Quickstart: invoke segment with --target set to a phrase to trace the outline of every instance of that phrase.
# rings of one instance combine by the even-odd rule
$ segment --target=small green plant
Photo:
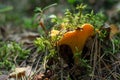
[[[37,28],[38,24],[33,21],[35,21],[35,17],[31,18],[23,18],[23,24],[25,29],[33,29]]]
[[[14,66],[20,64],[18,63],[22,62],[22,60],[26,59],[29,53],[29,50],[26,50],[22,49],[21,45],[15,42],[10,42],[4,43],[6,42],[0,42],[0,47],[1,45],[0,50],[0,68],[6,69],[10,69]]]
[[[46,59],[49,60],[49,58],[55,57],[56,53],[55,47],[54,44],[51,43],[51,40],[49,38],[41,37],[36,39],[36,40],[34,41],[34,43],[37,46],[37,52],[44,52],[44,54],[46,54],[45,56]],[[46,53],[47,53],[47,54]]]
[[[52,5],[47,6],[44,8],[43,9],[39,7],[36,7],[35,12],[35,16],[38,20],[38,24],[40,20],[41,21],[42,18],[45,18],[44,11],[49,8],[53,6],[58,5],[56,3],[54,4],[50,4]]]
[[[46,46],[48,46],[46,47],[50,49],[51,47],[51,43],[49,42],[50,41],[43,37],[40,38],[37,38],[34,42],[37,47],[38,47],[38,51],[45,51]]]
[[[106,19],[105,15],[101,12],[95,14],[92,10],[91,13],[85,13],[84,9],[88,8],[87,7],[87,6],[82,4],[80,5],[79,5],[76,7],[77,13],[75,13],[69,12],[71,11],[67,9],[65,13],[65,17],[61,18],[56,17],[52,19],[52,21],[58,24],[65,23],[68,25],[64,27],[72,29],[74,29],[81,26],[81,25],[85,23],[89,23],[93,25],[94,27],[99,28],[103,25],[106,20]]]
[[[3,5],[0,4],[0,13],[1,13],[13,10],[13,6],[9,6]]]

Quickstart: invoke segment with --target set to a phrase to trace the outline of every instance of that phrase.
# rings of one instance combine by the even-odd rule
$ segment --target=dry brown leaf
[[[43,80],[43,77],[46,76],[42,73],[39,74],[34,77],[34,80]]]
[[[27,67],[16,68],[15,71],[9,74],[9,78],[21,78],[26,76],[30,76],[28,75],[32,74],[31,67],[29,66]]]
[[[110,38],[113,38],[115,34],[120,33],[120,31],[119,26],[118,28],[115,24],[111,24],[110,27],[111,29],[110,34]]]

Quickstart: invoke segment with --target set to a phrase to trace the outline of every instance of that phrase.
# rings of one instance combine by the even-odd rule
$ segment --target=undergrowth
[[[64,70],[62,66],[61,68],[59,67],[63,71],[61,72],[61,77],[60,76],[57,76],[58,77],[58,80],[60,78],[61,79],[63,78],[63,79],[70,79],[68,78],[68,75],[70,76],[71,74],[74,77],[73,79],[79,80],[78,79],[91,79],[91,80],[94,80],[94,79],[101,79],[104,80],[104,79],[106,80],[107,79],[108,80],[109,79],[109,80],[115,79],[118,80],[119,78],[118,76],[119,76],[119,71],[116,72],[116,70],[115,70],[115,65],[113,66],[113,64],[115,64],[115,63],[118,59],[115,55],[119,53],[120,49],[119,45],[120,45],[120,43],[118,42],[118,37],[113,39],[109,39],[109,37],[107,37],[107,34],[109,34],[109,32],[106,32],[106,31],[104,32],[104,29],[103,30],[101,29],[104,25],[105,24],[107,18],[105,17],[105,15],[101,12],[95,14],[94,11],[91,11],[91,13],[84,13],[84,9],[87,7],[86,5],[83,5],[83,4],[79,5],[76,7],[76,12],[75,13],[70,12],[70,10],[67,9],[65,13],[65,16],[61,18],[58,17],[54,15],[54,16],[52,15],[53,17],[52,17],[52,20],[51,20],[52,22],[55,23],[55,26],[52,28],[55,29],[61,32],[64,31],[66,32],[70,30],[73,30],[76,29],[81,26],[82,24],[89,23],[92,24],[95,28],[97,30],[97,29],[100,30],[100,33],[96,33],[96,36],[93,38],[93,42],[91,46],[88,47],[91,49],[89,51],[88,50],[86,54],[88,54],[88,56],[87,57],[89,57],[89,58],[82,58],[80,60],[81,61],[81,67],[84,68],[84,71],[80,71],[83,72],[84,74],[78,74],[78,75],[76,73],[79,73],[79,72],[74,71],[74,68],[72,72],[68,73],[64,72],[68,70]],[[51,59],[51,57],[54,58],[55,56],[53,54],[52,52],[54,52],[54,54],[57,54],[58,53],[58,51],[56,52],[56,49],[54,48],[55,46],[50,47],[52,48],[52,52],[50,52],[51,49],[49,48],[50,45],[48,45],[46,46],[44,45],[44,46],[41,46],[42,48],[47,48],[49,52],[49,55],[51,55],[52,54],[53,56],[52,56],[48,58],[48,61]],[[47,38],[49,38],[48,40],[49,44],[55,45],[55,43],[57,42],[58,39],[54,40],[54,42],[53,42],[54,44],[51,43],[52,42],[52,39],[50,39],[51,36],[47,36]],[[55,57],[58,57],[57,59],[58,59],[58,61],[59,63],[55,63],[53,65],[56,65],[56,67],[59,66],[60,64],[64,64],[62,63],[62,60],[59,60],[59,55]],[[43,45],[44,42],[46,42],[46,40],[43,41],[41,41],[41,39],[39,40],[38,39],[35,41],[37,44],[39,44],[39,41],[41,42],[40,44]],[[40,50],[41,48],[39,48],[40,47],[40,45],[39,45],[39,47],[38,47]],[[116,48],[114,49],[115,51],[113,51],[113,48]],[[107,40],[105,39],[107,37],[108,39]],[[65,75],[65,73],[68,74],[68,75]],[[59,37],[60,35],[56,36]],[[120,66],[118,63],[117,65],[119,65]],[[50,32],[49,34],[51,34]],[[58,64],[57,66],[56,64]],[[81,68],[80,70],[82,70]],[[85,73],[84,71],[86,71]],[[86,78],[84,76],[86,76]],[[117,68],[119,69],[118,67]],[[56,69],[56,68],[53,68]],[[58,73],[55,73],[58,74]],[[79,77],[78,76],[79,75]]]
[[[36,74],[40,73],[42,69],[37,69],[42,67],[40,66],[43,65],[44,71],[49,68],[49,69],[53,70],[56,77],[54,75],[54,77],[56,80],[61,79],[61,80],[65,79],[68,80],[72,80],[71,77],[71,75],[74,80],[81,80],[79,79],[89,80],[89,79],[93,80],[97,79],[104,80],[116,80],[120,79],[120,70],[119,68],[120,66],[118,62],[119,60],[117,56],[116,56],[120,51],[120,49],[119,34],[114,37],[115,38],[109,39],[110,38],[106,36],[106,32],[102,31],[101,27],[105,24],[107,17],[106,19],[105,15],[101,12],[95,14],[94,11],[91,11],[91,13],[88,13],[84,12],[84,9],[88,7],[87,6],[82,4],[80,5],[78,5],[75,10],[75,13],[69,12],[71,11],[67,9],[64,17],[60,18],[58,16],[54,15],[52,15],[51,23],[53,23],[56,25],[52,26],[52,29],[50,30],[55,29],[59,31],[60,31],[58,35],[55,36],[57,37],[53,39],[51,35],[51,32],[46,29],[47,25],[41,22],[42,17],[46,15],[44,15],[44,11],[46,8],[43,9],[39,8],[35,9],[37,10],[37,16],[39,16],[38,23],[42,23],[42,25],[40,25],[44,32],[44,34],[42,33],[41,37],[35,39],[33,43],[33,44],[36,48],[35,50],[31,51],[22,49],[21,45],[17,44],[19,43],[12,42],[4,43],[0,43],[0,68],[9,69],[10,69],[15,65],[17,65],[23,61],[21,60],[26,60],[29,56],[27,55],[36,54],[33,56],[36,56],[35,59],[32,64],[33,64],[32,67],[36,70]],[[90,49],[84,54],[87,54],[87,56],[81,57],[80,62],[81,60],[81,65],[80,65],[82,69],[76,68],[69,69],[65,69],[63,65],[64,65],[64,61],[59,57],[56,43],[61,37],[60,33],[64,33],[63,34],[68,31],[76,29],[85,23],[89,23],[93,25],[94,26],[96,30],[100,30],[100,33],[96,33],[96,34],[92,40],[93,40],[93,42],[88,48]],[[32,59],[33,59],[33,57],[29,58]],[[105,39],[106,37],[108,38],[106,39]]]
[[[29,53],[29,50],[22,49],[22,47],[19,43],[13,42],[0,42],[0,69],[5,69],[10,70],[11,68],[15,68],[14,67],[19,65],[22,61],[22,60],[26,59]]]

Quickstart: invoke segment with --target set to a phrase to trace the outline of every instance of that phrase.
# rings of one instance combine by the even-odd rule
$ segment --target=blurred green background
[[[21,1],[15,0],[1,0],[0,3],[0,27],[3,26],[5,26],[9,24],[10,25],[21,26],[21,27],[23,26],[28,29],[33,27],[33,29],[36,25],[37,24],[32,22],[34,22],[34,18],[35,12],[36,7],[40,7],[42,9],[45,7],[55,3],[57,3],[57,5],[49,8],[46,10],[45,11],[44,15],[49,15],[54,14],[58,16],[63,16],[66,9],[68,8],[72,11],[74,11],[74,8],[79,4],[84,3],[82,4],[86,4],[88,5],[88,9],[86,11],[90,12],[92,10],[96,13],[100,11],[103,11],[108,17],[112,17],[114,13],[115,17],[116,15],[116,14],[118,13],[111,10],[115,8],[113,7],[119,3],[119,0],[19,0]],[[118,14],[117,16],[117,20],[116,18],[113,20],[115,20],[119,21]],[[112,12],[107,13],[109,12],[107,11],[112,11]],[[120,12],[119,10],[118,12]]]

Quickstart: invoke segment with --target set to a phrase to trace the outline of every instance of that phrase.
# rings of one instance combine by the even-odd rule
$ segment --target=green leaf
[[[77,0],[67,0],[67,1],[72,4]]]
[[[0,6],[0,13],[10,11],[14,8],[11,6],[6,6],[1,8]]]

